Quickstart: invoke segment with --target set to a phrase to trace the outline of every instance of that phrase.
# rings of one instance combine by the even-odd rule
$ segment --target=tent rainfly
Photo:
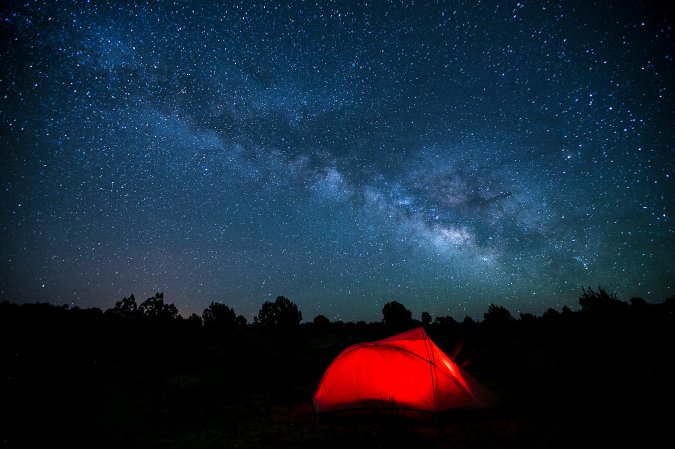
[[[362,410],[439,412],[454,408],[482,408],[495,405],[497,401],[492,392],[473,378],[431,341],[424,329],[420,327],[379,341],[356,344],[346,349],[336,357],[324,374],[313,396],[313,403],[315,412]]]

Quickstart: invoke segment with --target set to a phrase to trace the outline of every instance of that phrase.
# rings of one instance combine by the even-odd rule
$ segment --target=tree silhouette
[[[453,326],[458,324],[458,323],[452,316],[448,315],[444,316],[437,316],[434,320],[434,324],[446,326]]]
[[[317,315],[313,320],[313,323],[317,325],[324,326],[330,324],[330,320],[325,316],[320,314],[321,315]]]
[[[432,319],[432,317],[430,313],[425,311],[426,312],[422,312],[421,317],[422,324],[425,326],[427,326],[431,323]]]
[[[531,313],[523,313],[521,312],[519,316],[520,316],[520,321],[522,322],[526,322],[530,323],[536,321],[536,317]]]
[[[212,302],[203,312],[202,317],[205,328],[213,331],[222,332],[228,332],[239,326],[242,326],[246,324],[246,319],[242,316],[237,316],[233,308],[221,303]]]
[[[110,309],[106,312],[119,317],[126,320],[137,318],[140,314],[140,313],[135,297],[132,293],[129,297],[124,297],[121,301],[117,301],[112,309]]]
[[[170,320],[178,318],[178,310],[174,304],[165,304],[163,293],[156,293],[154,297],[151,297],[142,302],[139,307],[139,311],[143,317],[158,320]]]
[[[639,297],[631,297],[629,301],[631,306],[637,308],[644,308],[648,306],[648,303],[643,298]]]
[[[274,303],[270,301],[265,301],[261,306],[257,315],[254,319],[254,323],[262,326],[269,327],[275,327],[278,323],[278,310]]]
[[[396,301],[392,301],[385,304],[382,309],[383,319],[386,324],[397,328],[412,325],[412,312],[409,310],[402,304]]]
[[[628,304],[617,299],[616,294],[608,292],[599,285],[597,293],[590,287],[586,289],[582,287],[582,294],[579,301],[583,312],[600,315],[612,315],[625,309],[628,305]]]
[[[484,321],[488,323],[493,323],[495,324],[500,323],[504,323],[514,320],[511,314],[504,306],[498,306],[494,304],[490,304],[486,313],[484,313]]]
[[[549,308],[542,314],[542,318],[545,319],[550,320],[554,320],[558,319],[561,315],[561,313],[555,309],[553,308]]]
[[[302,319],[302,314],[298,309],[297,305],[287,298],[283,296],[278,296],[275,302],[265,301],[262,305],[253,322],[264,327],[287,329],[297,327]]]
[[[203,324],[203,320],[201,316],[196,313],[191,313],[189,317],[186,320],[188,323],[196,327],[201,327]]]

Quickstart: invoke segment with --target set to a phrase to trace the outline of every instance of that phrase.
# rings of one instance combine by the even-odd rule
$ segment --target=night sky
[[[577,307],[582,286],[602,287],[626,300],[635,295],[655,303],[675,294],[675,133],[673,16],[662,1],[487,1],[409,2],[375,0],[371,2],[234,1],[121,2],[2,2],[0,17],[0,300],[106,308],[133,293],[139,302],[159,291],[186,316],[220,300],[251,320],[263,302],[284,295],[296,303],[307,321],[321,313],[331,319],[379,321],[384,303],[399,300],[418,318],[422,312],[480,319],[490,303],[502,305],[514,314]]]

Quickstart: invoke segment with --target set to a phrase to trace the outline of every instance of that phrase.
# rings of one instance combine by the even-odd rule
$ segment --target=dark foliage
[[[211,332],[226,334],[230,333],[238,328],[246,325],[247,321],[242,315],[237,315],[233,308],[221,303],[212,302],[203,312],[202,317],[204,327]]]
[[[201,327],[203,324],[203,320],[201,316],[195,313],[193,313],[186,319],[192,326],[197,327]]]
[[[451,316],[438,316],[434,319],[434,323],[439,325],[450,326],[458,324],[458,322]]]
[[[126,297],[116,303],[113,308],[105,312],[118,317],[122,319],[133,319],[139,317],[140,315],[136,301],[135,297],[132,293],[129,297]]]
[[[490,304],[486,313],[484,313],[484,322],[492,324],[503,324],[509,322],[513,320],[511,313],[506,308],[502,306],[498,306],[494,304]]]
[[[387,323],[333,322],[321,319],[298,326],[300,312],[293,313],[296,333],[288,338],[272,338],[264,325],[240,325],[230,339],[215,339],[197,314],[183,320],[169,311],[149,316],[166,316],[167,320],[144,319],[129,296],[107,311],[43,304],[0,303],[0,391],[4,416],[2,438],[4,447],[43,447],[52,446],[112,448],[300,447],[400,448],[409,447],[451,448],[490,447],[654,447],[669,439],[668,414],[660,412],[662,404],[672,393],[675,297],[657,305],[634,299],[620,306],[597,307],[596,300],[607,303],[602,293],[584,290],[579,301],[588,304],[579,311],[549,309],[541,317],[523,313],[519,319],[506,319],[507,326],[495,326],[488,317],[482,322],[467,317],[460,323],[452,317],[437,317],[426,329],[436,344],[500,397],[503,406],[483,412],[456,411],[436,417],[432,424],[418,424],[396,419],[358,417],[351,421],[335,421],[312,413],[311,396],[327,366],[342,350],[355,343],[389,337],[393,330]],[[496,305],[485,314],[506,318],[504,311]],[[145,310],[166,310],[160,301],[154,301]]]
[[[164,301],[164,297],[163,293],[156,293],[155,296],[148,298],[139,305],[138,309],[142,317],[153,320],[161,320],[166,321],[176,319],[179,315],[177,307],[173,304],[166,304]]]
[[[582,288],[582,294],[579,300],[579,304],[581,305],[582,311],[590,313],[599,316],[603,315],[606,316],[618,314],[627,310],[628,304],[617,299],[616,294],[611,294],[599,286],[597,292],[590,287],[588,289]]]
[[[302,319],[302,314],[295,303],[283,296],[278,296],[274,302],[266,301],[263,303],[256,317],[254,317],[254,323],[263,327],[270,329],[276,329],[287,330],[292,329],[298,326]]]
[[[330,324],[330,320],[325,316],[320,314],[321,315],[317,315],[313,320],[314,325],[324,326]]]
[[[412,312],[399,302],[395,301],[392,301],[385,304],[382,309],[383,319],[384,323],[394,328],[404,328],[412,326],[413,322],[412,317]]]

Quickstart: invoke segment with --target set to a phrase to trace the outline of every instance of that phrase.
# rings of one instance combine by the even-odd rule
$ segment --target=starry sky
[[[514,315],[577,307],[582,286],[603,287],[625,300],[635,295],[655,303],[675,294],[675,236],[674,213],[675,139],[673,14],[665,1],[237,1],[212,2],[40,1],[3,2],[0,8],[0,300],[55,303],[106,309],[133,293],[139,302],[159,291],[185,315],[202,312],[211,301],[221,301],[251,320],[263,302],[284,295],[296,303],[307,321],[320,313],[335,321],[379,321],[384,303],[399,300],[418,318],[422,312],[480,319],[490,303],[502,305]]]

